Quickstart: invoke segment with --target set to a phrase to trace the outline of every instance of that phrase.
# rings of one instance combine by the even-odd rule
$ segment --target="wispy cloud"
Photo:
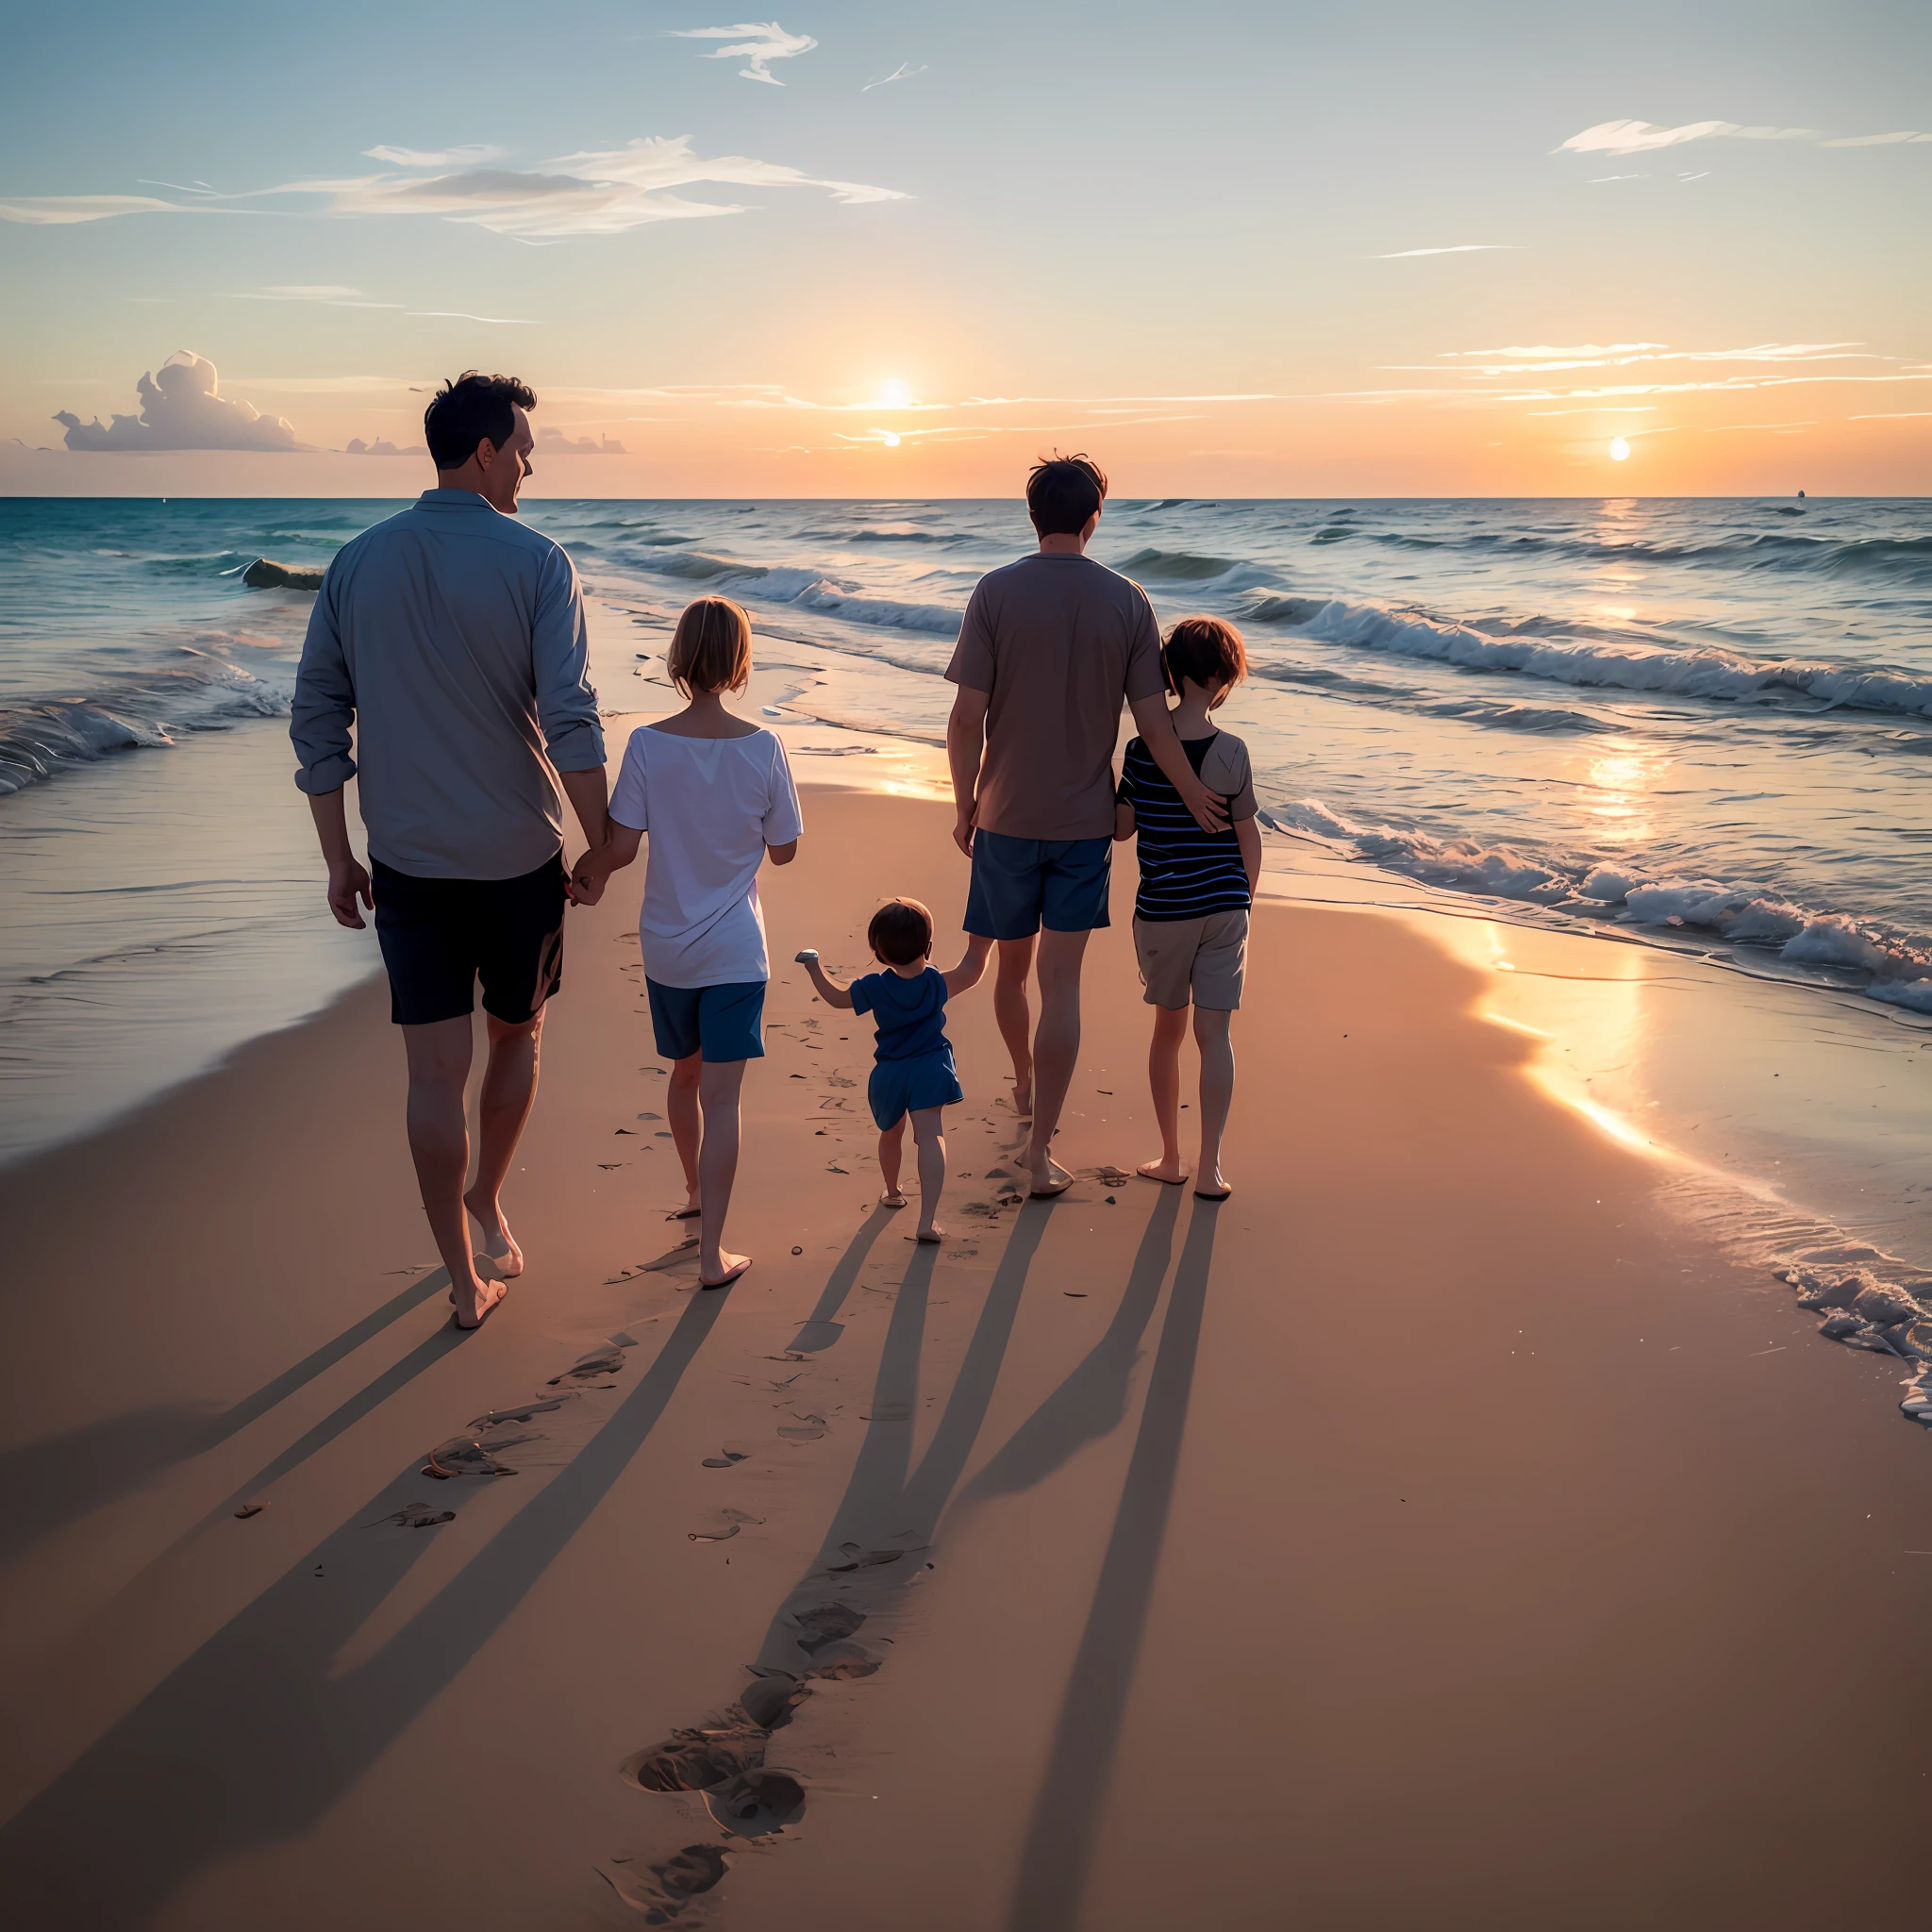
[[[178,203],[142,195],[78,194],[0,199],[0,220],[29,225],[64,225],[80,224],[129,214],[218,214],[245,212],[204,201]]]
[[[468,143],[435,151],[425,151],[392,145],[377,145],[362,152],[366,158],[408,168],[426,168],[472,166],[501,158],[505,150],[486,143]]]
[[[1487,351],[1445,352],[1445,358],[1473,365],[1456,372],[1469,378],[1534,375],[1663,362],[1775,364],[1858,359],[1893,360],[1866,350],[1855,341],[1824,343],[1760,343],[1743,347],[1696,351],[1674,350],[1660,343],[1587,344],[1570,348],[1541,346]],[[1384,365],[1393,373],[1418,373],[1439,365]]]
[[[1710,139],[1813,142],[1830,149],[1932,142],[1932,134],[1908,130],[1881,134],[1828,139],[1815,129],[1742,125],[1722,120],[1704,120],[1667,127],[1640,120],[1624,119],[1602,122],[1567,139],[1555,153],[1622,155],[1653,151]],[[1607,179],[1632,177],[1593,177]]]
[[[742,203],[694,200],[676,191],[698,186],[821,189],[841,203],[859,204],[906,199],[898,190],[808,175],[796,168],[734,155],[708,160],[693,152],[690,137],[636,139],[621,149],[568,154],[526,170],[467,168],[452,172],[388,172],[349,178],[300,180],[210,200],[174,202],[153,197],[101,195],[40,196],[0,200],[0,219],[33,224],[84,223],[124,215],[243,212],[241,205],[291,198],[311,204],[307,211],[334,216],[432,216],[533,242],[622,233],[666,220],[707,218],[747,212]]]
[[[1916,420],[1932,418],[1932,409],[1924,411],[1880,412],[1853,415],[1845,419],[1849,421],[1875,421]]]
[[[903,61],[893,72],[867,82],[859,91],[863,92],[907,78],[929,72],[929,64],[925,63],[914,67]]]
[[[410,319],[458,319],[489,325],[542,325],[539,319],[493,317],[463,311],[404,311]]]
[[[185,349],[170,357],[156,372],[142,375],[136,386],[140,410],[134,415],[115,414],[106,426],[96,418],[84,425],[73,411],[59,410],[53,419],[63,425],[67,449],[86,453],[203,450],[291,452],[306,449],[286,419],[263,415],[249,402],[221,396],[215,364]]]
[[[778,86],[784,85],[770,71],[770,61],[798,57],[816,48],[819,44],[812,36],[788,33],[776,21],[764,24],[747,24],[683,30],[671,30],[671,37],[737,42],[715,50],[705,58],[719,59],[744,58],[748,64],[740,70],[740,77]]]
[[[1477,252],[1498,252],[1520,251],[1524,244],[1455,244],[1453,245],[1418,248],[1374,256],[1366,258],[1382,260]]]
[[[1879,134],[1840,138],[1824,141],[1821,145],[1830,148],[1847,148],[1870,146],[1932,142],[1932,133],[1907,130]]]

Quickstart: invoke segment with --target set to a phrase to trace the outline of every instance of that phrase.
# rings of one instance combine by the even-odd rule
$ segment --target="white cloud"
[[[143,374],[136,387],[142,405],[139,415],[115,415],[106,427],[97,419],[87,425],[70,411],[59,411],[54,419],[64,426],[67,449],[87,452],[158,450],[293,451],[305,448],[285,418],[263,416],[248,402],[221,396],[214,364],[186,350],[176,352],[152,375]]]
[[[1848,421],[1870,421],[1914,420],[1932,418],[1932,411],[1906,411],[1902,412],[1882,412],[1854,415],[1847,418]]]
[[[1603,122],[1567,139],[1557,152],[1624,154],[1651,151],[1706,139],[1720,138],[1780,141],[1812,141],[1818,139],[1816,130],[1747,125],[1718,120],[1706,120],[1665,128],[1638,119]]]
[[[867,92],[905,78],[914,77],[929,71],[929,64],[924,63],[915,68],[904,61],[891,73],[870,81],[862,86],[860,92]]]
[[[1396,259],[1433,256],[1476,252],[1520,251],[1524,244],[1456,244],[1447,246],[1419,248],[1365,258],[1371,259]]]
[[[336,216],[408,216],[442,218],[532,242],[623,233],[660,221],[745,213],[744,204],[695,201],[675,191],[694,186],[822,189],[841,203],[858,204],[906,199],[897,190],[808,175],[789,166],[732,155],[708,160],[693,153],[690,137],[635,139],[621,149],[567,154],[528,170],[470,168],[453,172],[392,172],[339,179],[305,179],[224,197],[220,208],[209,202],[175,203],[149,197],[77,195],[0,199],[0,219],[41,224],[88,222],[124,214],[242,212],[229,204],[290,197],[314,200],[320,213]]]
[[[471,142],[438,151],[421,151],[400,146],[379,145],[361,152],[367,158],[408,168],[426,168],[475,165],[502,157],[504,150],[488,144]]]
[[[783,85],[769,70],[770,61],[800,56],[816,48],[819,43],[811,36],[790,34],[776,21],[764,24],[749,24],[685,30],[671,30],[671,37],[734,41],[739,43],[718,48],[705,58],[719,59],[744,58],[748,64],[740,71],[740,77],[778,86]]]
[[[1811,142],[1827,148],[1847,148],[1932,142],[1932,134],[1907,130],[1880,134],[1825,139],[1818,130],[1741,125],[1719,120],[1706,120],[1667,127],[1638,120],[1617,120],[1601,123],[1567,139],[1556,152],[1621,155],[1657,150],[1708,139]],[[1611,176],[1595,179],[1620,179],[1636,177]]]

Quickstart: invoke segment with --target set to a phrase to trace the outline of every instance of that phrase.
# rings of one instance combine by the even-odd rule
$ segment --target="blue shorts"
[[[971,882],[964,924],[969,935],[1005,941],[1031,937],[1041,928],[1075,934],[1108,926],[1112,840],[1108,837],[1056,841],[1027,840],[980,830],[974,837]]]
[[[761,1020],[767,982],[732,983],[688,989],[664,986],[646,977],[646,986],[657,1050],[664,1057],[677,1061],[702,1052],[705,1061],[717,1063],[737,1061],[764,1057],[761,1036]]]
[[[909,1112],[960,1103],[963,1098],[950,1043],[936,1052],[876,1063],[870,1077],[868,1096],[875,1123],[882,1132],[891,1129]]]

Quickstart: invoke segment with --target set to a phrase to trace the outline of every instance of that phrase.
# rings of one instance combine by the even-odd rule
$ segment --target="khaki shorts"
[[[1233,909],[1189,920],[1151,922],[1134,919],[1135,944],[1147,1003],[1173,1010],[1193,1006],[1214,1010],[1235,1011],[1241,1007],[1250,918],[1247,909]]]

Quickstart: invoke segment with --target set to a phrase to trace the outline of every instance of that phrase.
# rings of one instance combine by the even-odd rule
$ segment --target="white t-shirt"
[[[788,844],[803,831],[799,800],[780,740],[767,729],[726,740],[677,736],[646,725],[633,730],[610,801],[609,816],[620,824],[647,833],[649,843],[639,934],[646,977],[669,987],[689,988],[763,981],[771,976],[756,877],[768,844]]]

